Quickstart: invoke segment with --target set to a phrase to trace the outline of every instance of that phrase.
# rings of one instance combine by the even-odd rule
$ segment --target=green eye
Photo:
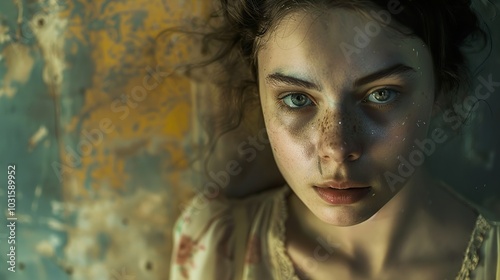
[[[400,93],[397,91],[387,88],[383,88],[374,91],[369,95],[365,101],[366,102],[372,102],[378,104],[382,104],[389,103],[398,97]]]
[[[306,95],[304,94],[296,93],[292,93],[282,98],[282,102],[287,106],[291,108],[299,108],[307,106],[310,106],[312,103],[311,99]]]

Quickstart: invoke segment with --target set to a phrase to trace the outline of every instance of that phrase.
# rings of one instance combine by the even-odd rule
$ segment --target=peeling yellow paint
[[[68,228],[68,226],[64,223],[53,218],[49,218],[47,222],[47,224],[49,227],[50,228],[57,231],[66,231]]]
[[[48,131],[46,127],[42,125],[32,136],[29,141],[28,146],[28,150],[31,151],[36,147],[36,145],[48,135]]]
[[[42,50],[43,55],[45,62],[43,77],[45,83],[51,86],[55,90],[51,93],[53,94],[59,95],[59,87],[62,82],[64,69],[66,68],[64,48],[65,39],[63,35],[68,24],[68,19],[61,17],[58,11],[59,6],[53,4],[53,6],[48,7],[46,11],[41,11],[33,16],[29,23],[38,44]]]
[[[26,83],[30,77],[31,72],[34,64],[34,61],[30,53],[30,49],[26,46],[16,43],[12,43],[5,47],[1,54],[1,56],[5,58],[7,68],[7,72],[3,78],[3,86],[0,90],[0,97],[5,96],[11,98],[16,94],[16,90],[12,86],[12,82]]]
[[[146,97],[130,105],[123,101],[124,97],[131,96],[133,89],[143,84],[148,75],[147,66],[155,70],[158,63],[163,65],[159,71],[166,71],[165,58],[156,55],[162,51],[154,48],[153,40],[161,30],[177,25],[187,18],[202,14],[210,7],[210,1],[168,1],[168,9],[162,0],[110,1],[105,5],[100,1],[82,1],[85,11],[68,18],[75,4],[69,1],[69,9],[30,20],[38,41],[48,38],[53,44],[45,43],[41,46],[46,64],[44,81],[50,85],[54,85],[56,94],[61,86],[51,78],[54,73],[61,75],[63,70],[79,67],[65,61],[61,40],[57,36],[68,38],[88,45],[93,68],[90,86],[84,88],[80,111],[64,120],[63,134],[75,136],[75,142],[63,144],[70,145],[78,152],[78,143],[88,140],[88,133],[101,133],[101,137],[91,143],[89,156],[80,155],[80,164],[74,167],[61,147],[61,162],[70,168],[65,174],[62,202],[52,201],[53,213],[76,214],[76,223],[61,225],[52,220],[51,227],[68,232],[68,240],[64,248],[64,261],[60,263],[62,269],[72,270],[72,279],[108,279],[124,267],[138,279],[168,279],[171,244],[171,230],[180,211],[179,205],[187,201],[193,194],[188,152],[186,148],[191,140],[193,110],[191,97],[192,81],[183,76],[163,78],[159,80],[151,79],[150,83],[158,82],[156,87],[146,90]],[[140,175],[128,173],[127,167],[137,158],[147,162],[149,157],[155,160],[161,181],[161,186],[148,186]],[[185,59],[191,52],[192,46],[184,40],[178,50]],[[78,54],[80,45],[72,43],[66,46],[66,51],[71,54]],[[98,236],[112,239],[107,248],[102,248]],[[50,244],[40,244],[40,250],[50,256]],[[104,132],[100,127],[104,121],[114,128]],[[134,16],[141,12],[146,12],[139,24]],[[87,27],[94,23],[99,24],[91,30]]]
[[[43,240],[36,245],[35,249],[37,253],[42,255],[46,257],[53,257],[55,254],[55,249],[53,245],[48,241],[47,240]]]
[[[4,25],[0,24],[0,44],[3,44],[7,42],[11,41],[11,36],[9,34],[9,27]]]
[[[107,243],[106,255],[109,262],[106,266],[108,274],[111,268],[119,269],[126,264],[128,272],[133,272],[137,279],[164,279],[167,274],[168,267],[164,265],[161,254],[166,254],[165,248],[157,248],[150,246],[148,236],[160,236],[166,234],[168,219],[163,215],[157,215],[157,213],[165,213],[169,198],[166,191],[154,192],[139,188],[128,196],[120,196],[108,193],[81,204],[77,208],[77,219],[75,228],[70,230],[69,240],[65,249],[68,253],[67,263],[72,264],[73,272],[84,279],[91,279],[93,266],[98,265],[100,262],[97,257],[104,250],[99,242],[98,236],[112,238],[113,242]],[[146,262],[150,264],[154,271],[145,267]]]

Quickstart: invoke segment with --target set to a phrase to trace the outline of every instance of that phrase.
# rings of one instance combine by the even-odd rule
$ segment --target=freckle
[[[145,266],[146,270],[152,270],[153,268],[153,264],[149,261],[147,261]]]

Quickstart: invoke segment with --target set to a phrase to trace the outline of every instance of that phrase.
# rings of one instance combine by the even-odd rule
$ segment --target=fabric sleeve
[[[500,224],[495,224],[487,239],[484,247],[485,249],[484,256],[485,254],[484,272],[485,272],[483,277],[478,277],[478,278],[487,280],[490,279],[500,279]]]
[[[170,272],[170,280],[176,280],[197,279],[218,280],[233,279],[234,271],[234,233],[233,235],[234,222],[231,207],[225,198],[220,197],[210,200],[201,195],[199,195],[192,199],[188,206],[177,220],[174,228],[173,237],[174,235]]]
[[[486,232],[481,232],[475,236],[475,242],[482,242],[481,248],[473,247],[472,248],[477,254],[469,259],[469,264],[476,265],[478,266],[472,271],[471,275],[465,275],[468,277],[457,277],[457,279],[492,280],[494,279],[499,280],[500,278],[500,225],[494,222],[485,220],[486,225],[490,227]]]

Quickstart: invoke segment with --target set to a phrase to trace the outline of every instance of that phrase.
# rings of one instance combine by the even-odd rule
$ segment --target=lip
[[[369,186],[362,187],[344,188],[338,188],[322,187],[314,186],[314,190],[318,195],[321,198],[326,202],[333,205],[344,205],[353,204],[361,200],[367,196],[367,194],[371,192],[371,187]]]
[[[339,182],[335,181],[329,181],[324,183],[316,185],[317,187],[324,188],[330,188],[342,190],[345,189],[361,188],[370,187],[366,184],[352,181]]]

